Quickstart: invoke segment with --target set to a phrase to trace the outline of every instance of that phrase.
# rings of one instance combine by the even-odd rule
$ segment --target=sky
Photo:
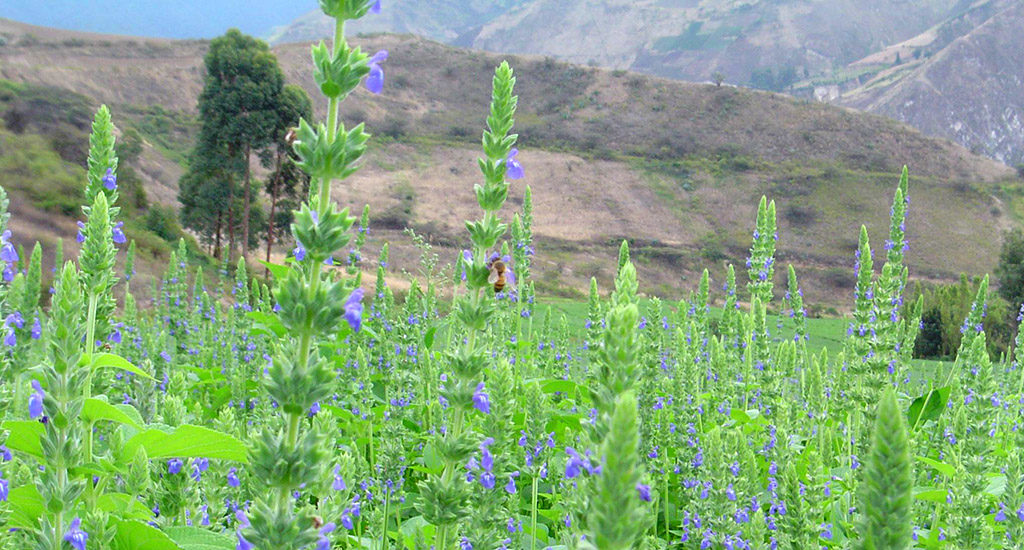
[[[238,28],[245,33],[264,38],[268,36],[273,27],[288,24],[299,16],[318,7],[317,0],[0,0],[0,17],[36,25],[91,32],[169,38],[212,38],[220,35],[230,28]]]

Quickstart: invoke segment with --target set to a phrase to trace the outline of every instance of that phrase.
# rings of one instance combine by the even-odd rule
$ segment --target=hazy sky
[[[92,32],[173,38],[211,38],[224,33],[228,28],[235,27],[248,34],[265,37],[274,26],[287,24],[300,15],[318,7],[317,0],[0,0],[0,16],[31,24]]]

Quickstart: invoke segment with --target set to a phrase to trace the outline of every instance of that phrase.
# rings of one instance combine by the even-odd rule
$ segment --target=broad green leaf
[[[427,349],[432,349],[436,333],[437,327],[430,327],[424,336],[424,344]]]
[[[250,332],[254,334],[259,333],[266,334],[269,336],[283,337],[288,331],[277,316],[269,313],[254,311],[246,314],[246,316],[255,322]]]
[[[122,519],[136,519],[142,521],[148,521],[152,516],[152,511],[133,496],[122,493],[106,493],[99,497],[97,501],[97,508],[105,512],[119,516]]]
[[[1003,474],[987,474],[989,478],[989,482],[984,492],[990,496],[998,498],[1004,494],[1007,488],[1007,477]]]
[[[908,426],[912,429],[916,429],[923,425],[930,420],[937,420],[945,409],[951,391],[950,387],[946,386],[929,392],[914,399],[907,412]]]
[[[12,528],[34,528],[38,526],[38,520],[45,512],[45,505],[42,497],[34,485],[27,485],[10,490],[8,497],[8,502],[10,509],[10,515],[8,519],[8,526]]]
[[[0,427],[0,429],[8,432],[8,437],[4,443],[8,449],[15,451],[19,451],[30,455],[40,460],[44,458],[40,439],[45,434],[45,428],[42,423],[35,421],[5,421]]]
[[[918,487],[914,489],[914,499],[937,503],[946,503],[948,493],[946,490],[932,487]]]
[[[184,550],[177,544],[164,532],[146,523],[136,520],[123,520],[116,522],[116,533],[114,539],[114,549],[119,550]]]
[[[108,353],[99,353],[92,356],[91,361],[87,355],[82,358],[94,369],[101,368],[115,368],[127,371],[137,375],[151,380],[155,380],[155,378],[119,355]]]
[[[941,474],[949,478],[955,477],[956,469],[952,466],[927,457],[917,456],[916,460],[930,466]]]
[[[132,437],[125,446],[122,456],[133,457],[139,447],[145,448],[148,457],[152,460],[170,458],[195,458],[200,457],[229,460],[246,463],[249,455],[246,446],[239,440],[227,434],[207,428],[190,425],[182,425],[171,432],[154,429],[148,429]]]
[[[291,268],[285,265],[275,264],[261,260],[260,263],[269,270],[276,280],[281,280],[287,278]]]
[[[569,394],[574,392],[579,388],[575,382],[568,380],[556,379],[538,380],[537,382],[544,393],[555,393],[557,392]]]
[[[142,425],[134,418],[120,409],[102,399],[94,398],[90,398],[85,400],[82,412],[83,419],[87,422],[95,422],[101,420],[107,420],[123,424],[127,424],[142,430]]]
[[[190,527],[181,526],[177,527],[168,527],[165,532],[168,536],[184,550],[235,550],[237,542],[235,538],[212,532],[212,531],[195,527]]]

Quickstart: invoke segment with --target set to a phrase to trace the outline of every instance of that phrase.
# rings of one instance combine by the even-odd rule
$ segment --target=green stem
[[[98,301],[98,295],[94,292],[90,292],[89,296],[87,316],[87,328],[85,347],[86,356],[89,357],[88,372],[86,379],[84,390],[84,399],[89,399],[91,396],[93,372],[92,367],[92,357],[95,346],[95,330]],[[85,456],[86,462],[92,462],[93,456],[93,431],[91,423],[87,428],[85,447]]]
[[[539,479],[538,475],[534,475],[532,480],[531,495],[531,550],[535,550],[537,539],[537,511],[538,505]]]

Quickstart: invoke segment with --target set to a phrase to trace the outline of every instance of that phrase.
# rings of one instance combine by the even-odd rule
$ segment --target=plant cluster
[[[905,304],[907,175],[896,186],[884,264],[878,271],[863,228],[856,263],[855,311],[845,343],[811,352],[802,292],[792,265],[783,297],[775,297],[775,202],[761,200],[747,266],[749,302],[740,302],[742,282],[730,265],[723,286],[725,309],[711,308],[718,288],[705,271],[696,289],[678,303],[639,299],[637,273],[623,242],[614,287],[606,298],[593,280],[584,320],[574,324],[538,309],[529,267],[534,257],[532,191],[525,187],[523,210],[506,223],[500,216],[515,181],[527,175],[517,151],[515,76],[507,62],[495,69],[475,194],[482,215],[466,223],[469,246],[447,272],[420,238],[421,268],[402,304],[387,283],[391,262],[386,244],[380,252],[370,301],[359,269],[339,266],[338,254],[358,259],[371,219],[365,210],[360,221],[332,201],[331,185],[353,175],[370,139],[362,123],[350,129],[339,123],[338,104],[364,83],[372,93],[383,92],[385,51],[371,56],[345,42],[344,23],[380,9],[371,0],[320,0],[322,10],[336,21],[334,41],[313,46],[314,77],[329,106],[326,122],[300,120],[292,148],[311,185],[289,228],[294,247],[283,265],[266,263],[270,285],[251,276],[244,260],[209,277],[193,267],[185,242],[172,254],[152,308],[140,308],[131,290],[135,246],[128,244],[122,273],[114,268],[124,237],[118,217],[117,161],[110,112],[101,107],[93,123],[77,262],[57,262],[49,308],[42,307],[41,251],[20,251],[6,227],[6,196],[0,191],[0,374],[0,548],[152,550],[645,548],[720,549],[871,549],[1016,547],[1024,538],[1024,437],[1018,427],[1024,393],[1020,334],[1010,364],[993,363],[986,345],[987,278],[981,282],[963,322],[956,362],[938,369],[911,360],[924,302]],[[778,324],[769,322],[768,307],[784,312]]]

